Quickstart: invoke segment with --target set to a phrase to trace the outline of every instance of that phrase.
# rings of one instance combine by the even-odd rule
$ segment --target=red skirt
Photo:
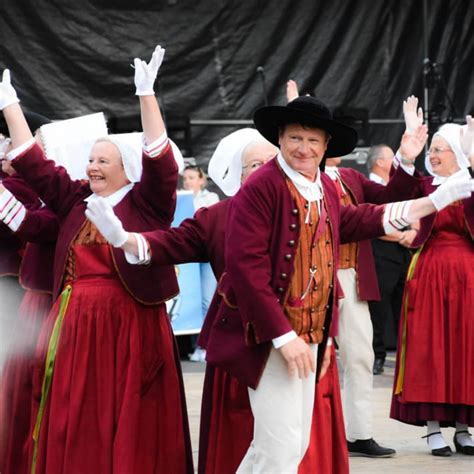
[[[248,449],[253,436],[253,418],[250,406],[247,387],[241,384],[237,380],[221,370],[207,365],[203,394],[199,450],[199,474],[234,474]],[[344,474],[349,472],[347,445],[345,435],[337,366],[333,349],[332,363],[326,375],[317,385],[310,443],[308,450],[299,467],[299,474]]]
[[[119,474],[142,473],[152,474],[193,472],[186,411],[181,374],[173,335],[164,304],[156,306],[145,306],[138,303],[125,291],[118,280],[105,278],[87,278],[75,281],[62,325],[51,384],[39,433],[36,474]],[[38,411],[44,372],[44,362],[52,327],[59,311],[60,297],[51,311],[39,341],[38,360],[33,381],[35,416]]]
[[[28,474],[28,450],[31,421],[32,377],[31,370],[40,327],[52,306],[52,299],[50,294],[27,290],[20,305],[17,322],[14,329],[13,352],[5,364],[0,385],[0,471],[4,474]]]
[[[405,325],[406,340],[404,344],[406,355],[404,360],[405,370],[401,392],[392,397],[391,417],[408,424],[425,425],[428,420],[439,420],[442,426],[454,426],[456,421],[474,426],[474,243],[463,236],[452,232],[443,232],[439,237],[430,239],[420,254],[412,280],[407,281],[405,296],[408,302],[407,311],[401,322],[399,338],[399,348]],[[396,370],[395,384],[399,375],[402,351],[399,351]]]

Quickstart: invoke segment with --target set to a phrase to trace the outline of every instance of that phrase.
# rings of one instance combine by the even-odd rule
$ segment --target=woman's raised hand
[[[423,124],[423,111],[421,107],[418,108],[418,98],[412,95],[408,97],[406,101],[403,101],[403,110],[404,118],[406,126],[406,133],[411,134],[415,133],[419,126]]]
[[[143,96],[150,95],[154,95],[154,84],[165,53],[165,49],[158,45],[155,49],[149,62],[149,63],[138,58],[134,58],[134,63],[135,73],[134,80],[136,88],[136,95]]]
[[[0,83],[0,110],[2,110],[9,106],[13,104],[20,103],[15,90],[11,84],[10,73],[9,69],[5,69],[2,76],[2,80]]]
[[[414,163],[415,159],[421,152],[427,141],[428,137],[428,131],[426,125],[420,125],[411,133],[405,132],[401,140],[399,151],[401,155],[405,162],[409,162]]]
[[[296,82],[295,81],[290,79],[287,83],[286,91],[287,101],[290,102],[295,99],[299,97],[298,87]]]

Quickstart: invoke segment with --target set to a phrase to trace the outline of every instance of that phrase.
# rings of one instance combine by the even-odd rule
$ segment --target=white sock
[[[468,431],[468,426],[467,424],[463,424],[456,422],[456,432],[455,436],[458,443],[462,446],[474,446],[474,443],[471,436],[468,432],[458,433],[459,432],[464,431]]]
[[[427,435],[427,441],[428,445],[431,450],[436,449],[442,448],[447,446],[447,444],[440,432],[440,426],[438,421],[427,421]]]

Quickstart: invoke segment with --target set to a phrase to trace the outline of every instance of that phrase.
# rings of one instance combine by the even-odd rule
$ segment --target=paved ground
[[[350,458],[351,473],[379,473],[390,474],[395,473],[420,474],[456,474],[467,473],[474,474],[474,459],[460,454],[456,454],[450,458],[436,458],[429,454],[425,440],[420,439],[425,433],[423,428],[406,425],[388,418],[388,414],[393,376],[394,356],[391,355],[384,374],[375,377],[373,406],[374,412],[374,436],[379,443],[396,449],[398,453],[395,458],[385,459]],[[201,395],[205,363],[183,362],[183,367],[195,463],[197,466],[197,454]],[[443,430],[447,441],[449,441],[453,450],[452,439],[454,429]]]

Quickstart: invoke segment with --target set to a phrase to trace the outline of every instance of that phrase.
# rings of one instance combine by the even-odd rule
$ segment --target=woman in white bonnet
[[[468,428],[474,426],[474,379],[473,374],[474,340],[474,196],[459,201],[420,221],[420,229],[412,244],[413,248],[418,249],[413,258],[408,273],[401,320],[391,417],[405,423],[427,427],[426,439],[432,455],[447,457],[453,454],[441,431],[441,427],[452,427],[456,429],[453,440],[456,451],[465,455],[474,455],[474,445]],[[474,122],[467,116],[467,128],[453,123],[443,125],[433,136],[424,165],[431,176],[420,180],[420,193],[426,196],[453,174],[468,173],[469,162],[467,157],[472,154],[474,143]],[[408,135],[411,123],[423,120],[421,111],[416,112],[416,105],[409,110],[404,109]],[[421,149],[414,156],[401,158],[410,161],[414,160]]]
[[[149,63],[135,58],[135,85],[140,104],[144,139],[138,150],[126,136],[111,136],[98,140],[92,148],[87,169],[88,182],[71,180],[64,169],[45,159],[41,150],[32,140],[7,70],[0,85],[0,107],[8,124],[14,149],[10,158],[14,167],[58,216],[61,225],[56,249],[54,275],[54,297],[56,301],[41,330],[33,374],[33,420],[29,472],[36,474],[171,473],[192,474],[193,468],[186,409],[179,361],[165,303],[179,291],[173,266],[129,265],[129,257],[119,248],[129,236],[127,232],[108,234],[109,241],[85,215],[86,202],[105,200],[121,218],[127,230],[138,233],[157,228],[168,229],[174,215],[178,169],[153,90],[153,85],[165,52],[158,45]],[[140,248],[144,249],[144,238],[134,233]],[[132,261],[143,259],[144,252],[140,252]]]

